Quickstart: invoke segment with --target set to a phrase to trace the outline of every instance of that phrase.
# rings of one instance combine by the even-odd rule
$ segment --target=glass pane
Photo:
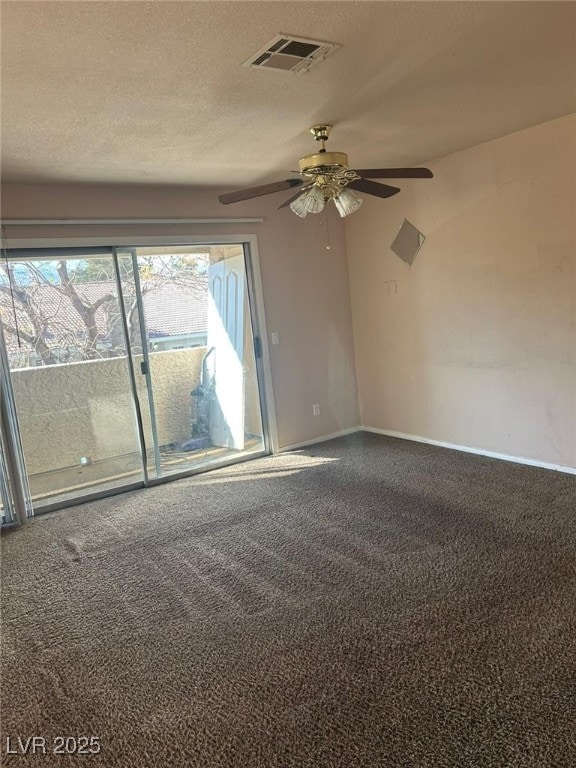
[[[147,384],[148,396],[139,395],[144,416],[149,476],[159,477],[214,465],[230,458],[264,450],[263,433],[243,247],[239,245],[173,246],[135,249],[137,272],[130,287],[124,279],[126,306],[133,305],[132,315],[141,310],[144,343],[134,340],[134,347],[141,354],[134,359],[135,373],[140,379],[138,389]],[[137,283],[141,293],[140,307],[137,306]]]
[[[95,257],[72,257],[25,261],[13,259],[0,267],[0,302],[13,389],[33,504],[36,511],[48,503],[68,501],[86,494],[110,490],[143,480],[142,461],[129,373],[127,354],[112,254]]]

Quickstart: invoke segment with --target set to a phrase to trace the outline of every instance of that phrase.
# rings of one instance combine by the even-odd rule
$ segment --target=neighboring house
[[[149,345],[152,351],[158,351],[205,346],[207,339],[207,279],[203,278],[198,280],[198,290],[194,292],[180,286],[164,285],[145,294],[143,298],[144,311]]]
[[[95,313],[95,340],[88,357],[85,353],[89,330],[70,299],[48,283],[25,287],[32,301],[34,319],[15,301],[17,323],[14,322],[14,307],[5,299],[0,306],[9,360],[12,368],[34,367],[44,364],[37,340],[39,334],[49,352],[51,364],[120,356],[125,353],[124,332],[116,296],[116,284],[112,281],[75,284],[76,293],[88,305],[100,304]],[[165,280],[147,280],[142,284],[146,340],[149,351],[161,351],[205,346],[207,330],[207,277],[199,276],[186,285]],[[140,327],[134,293],[127,289],[124,294],[132,352],[142,351]]]

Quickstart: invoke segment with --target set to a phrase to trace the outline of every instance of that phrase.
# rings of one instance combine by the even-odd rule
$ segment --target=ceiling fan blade
[[[399,188],[393,186],[382,184],[365,179],[359,179],[348,183],[347,187],[352,189],[382,198],[387,198],[392,196],[401,191]]]
[[[292,178],[260,186],[223,194],[218,197],[219,201],[223,204],[229,204],[289,189],[301,185],[304,180],[297,178]]]
[[[302,194],[308,189],[315,185],[309,183],[308,185],[298,190],[298,192],[291,196],[277,208],[280,209],[288,206]]]
[[[428,168],[388,168],[386,169],[366,169],[356,170],[355,172],[363,178],[389,178],[393,179],[410,178],[432,178],[433,174]]]

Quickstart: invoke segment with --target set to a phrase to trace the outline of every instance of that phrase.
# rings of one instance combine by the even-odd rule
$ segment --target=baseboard
[[[295,444],[280,447],[278,452],[284,452],[291,451],[319,443],[325,442],[330,440],[357,432],[361,430],[361,427],[353,427],[320,437],[315,438]]]
[[[428,438],[389,430],[384,430],[366,426],[361,426],[361,431],[369,432],[432,445],[507,461],[576,475],[576,467],[572,467],[544,462],[524,457],[514,456],[456,444],[449,443]]]

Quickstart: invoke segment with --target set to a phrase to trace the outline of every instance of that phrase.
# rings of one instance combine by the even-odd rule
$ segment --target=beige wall
[[[271,372],[280,446],[311,440],[357,426],[358,418],[353,339],[343,225],[335,211],[330,211],[329,221],[331,250],[326,250],[325,217],[311,216],[304,220],[298,219],[289,209],[276,210],[289,194],[280,194],[225,207],[218,203],[217,194],[223,190],[135,186],[63,186],[7,185],[3,188],[2,213],[4,218],[143,218],[264,217],[262,224],[194,225],[148,225],[103,227],[27,228],[6,227],[8,242],[15,237],[43,237],[48,246],[51,238],[97,236],[124,237],[181,235],[184,241],[192,235],[255,234],[258,239],[265,308],[268,330],[279,332],[281,345],[270,347]],[[312,403],[320,403],[321,416],[312,417]]]
[[[361,209],[345,221],[354,325],[361,421],[366,426],[572,467],[576,466],[575,276],[576,228],[576,115],[544,124],[441,159],[430,164],[436,176],[433,180],[401,182],[402,192],[389,200],[366,199]],[[389,246],[405,216],[428,237],[411,269],[395,256]],[[397,293],[387,294],[386,281],[396,280]]]
[[[12,185],[3,189],[4,218],[185,217],[262,216],[263,224],[106,227],[109,238],[172,235],[257,234],[268,329],[280,333],[281,346],[269,347],[280,446],[318,438],[358,424],[356,378],[358,374],[362,425],[567,466],[575,466],[575,194],[575,117],[567,117],[431,162],[435,179],[402,182],[402,193],[386,201],[365,197],[363,207],[346,221],[346,247],[342,223],[333,210],[329,218],[331,250],[326,250],[325,220],[316,216],[299,221],[289,210],[277,211],[283,194],[222,208],[216,200],[219,190],[179,188],[87,186],[83,187]],[[404,216],[420,227],[428,237],[411,270],[390,252],[389,246]],[[102,236],[104,227],[51,229],[6,228],[8,237]],[[385,281],[396,280],[397,293],[386,294]],[[314,402],[321,404],[321,416],[311,417]],[[350,296],[354,315],[354,339],[352,332]]]

